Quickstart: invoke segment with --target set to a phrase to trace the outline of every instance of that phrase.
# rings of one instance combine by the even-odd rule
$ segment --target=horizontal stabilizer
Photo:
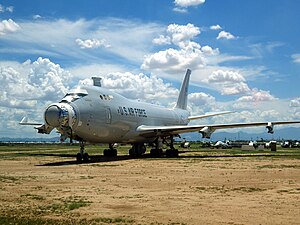
[[[193,120],[205,118],[210,117],[222,115],[226,114],[235,113],[231,111],[222,111],[224,112],[209,113],[202,115],[190,116],[189,115],[188,120]]]
[[[42,123],[34,122],[30,122],[28,121],[28,117],[24,116],[26,117],[22,117],[24,118],[18,123],[21,125],[42,125]]]

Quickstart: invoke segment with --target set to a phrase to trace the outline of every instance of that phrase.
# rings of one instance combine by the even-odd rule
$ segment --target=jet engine
[[[269,121],[266,127],[268,131],[268,133],[273,134],[274,132],[273,124],[270,122]]]
[[[202,138],[208,138],[208,140],[211,136],[211,135],[215,130],[210,127],[207,126],[203,128],[198,132],[202,134]]]

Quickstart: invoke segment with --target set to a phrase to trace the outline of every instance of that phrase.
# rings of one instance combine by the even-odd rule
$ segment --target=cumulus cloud
[[[162,45],[171,44],[171,41],[169,36],[160,35],[158,38],[153,39],[152,43],[159,45]]]
[[[214,25],[210,26],[210,29],[213,30],[219,30],[223,28],[221,26],[217,24],[218,25]]]
[[[294,54],[291,56],[294,63],[300,63],[300,54]]]
[[[154,42],[158,44],[172,44],[178,48],[169,48],[146,56],[142,65],[142,69],[160,69],[172,71],[178,70],[181,71],[187,68],[198,68],[203,67],[206,63],[206,56],[211,55],[215,55],[219,54],[219,50],[211,48],[210,46],[206,46],[202,47],[196,42],[192,41],[195,37],[201,33],[200,29],[192,24],[183,25],[173,24],[169,24],[166,30],[166,35],[160,35],[159,38],[154,39]]]
[[[71,74],[67,71],[60,67],[60,65],[52,62],[48,59],[39,57],[36,61],[29,65],[30,67],[30,71],[28,75],[28,84],[35,88],[37,92],[34,99],[42,99],[47,100],[54,101],[60,98],[65,95],[69,87],[65,85],[70,82],[71,78]]]
[[[206,106],[210,104],[215,103],[215,97],[212,96],[206,93],[202,92],[197,92],[199,93],[192,93],[188,95],[188,101],[190,105],[200,106],[201,107]]]
[[[0,88],[0,106],[11,108],[31,108],[35,106],[40,102],[55,101],[59,100],[66,92],[68,88],[66,85],[70,80],[71,76],[69,72],[64,70],[57,64],[55,64],[48,59],[44,58],[39,58],[34,62],[27,61],[22,64],[17,64],[10,66],[0,64],[0,81],[1,79]]]
[[[102,40],[96,39],[89,39],[83,40],[78,38],[77,40],[76,38],[76,43],[81,47],[79,48],[86,49],[93,49],[101,47],[107,48],[112,47],[108,44],[107,44],[105,39],[100,39]]]
[[[217,37],[218,41],[220,39],[232,40],[230,39],[236,39],[236,37],[230,33],[225,31],[221,31],[218,35]]]
[[[236,100],[239,102],[257,102],[272,101],[276,99],[275,97],[271,95],[269,91],[260,90],[256,89],[253,89],[251,95],[241,97],[238,99]]]
[[[216,87],[220,89],[222,95],[231,95],[244,94],[250,92],[250,88],[248,86],[245,82],[246,82],[245,78],[239,73],[235,71],[228,71],[218,70],[213,72],[212,73],[209,77],[208,76],[207,82],[211,84],[215,84],[218,86]]]
[[[20,26],[11,19],[7,20],[2,20],[0,23],[0,35],[4,35],[8,33],[13,33],[21,29]]]
[[[131,99],[137,99],[141,100],[145,102],[153,103],[157,103],[167,105],[175,101],[178,94],[178,90],[174,88],[168,83],[164,83],[164,81],[154,75],[149,77],[142,73],[136,74],[128,72],[121,73],[116,71],[115,73],[109,73],[103,76],[102,83],[104,87],[117,92]],[[92,84],[91,79],[86,79],[79,82],[81,84]]]
[[[237,72],[233,71],[227,71],[217,70],[212,73],[208,80],[210,82],[245,82],[245,80],[243,76]]]
[[[167,28],[167,32],[173,44],[174,43],[176,45],[181,46],[188,42],[195,37],[200,34],[200,28],[197,27],[192,24],[188,23],[187,25],[169,24]]]
[[[187,13],[187,8],[189,7],[193,7],[191,6],[195,7],[204,3],[205,3],[205,0],[176,0],[174,1],[175,7],[174,6],[173,11],[181,13]]]
[[[294,99],[290,101],[290,106],[293,107],[300,107],[300,97],[295,99]]]

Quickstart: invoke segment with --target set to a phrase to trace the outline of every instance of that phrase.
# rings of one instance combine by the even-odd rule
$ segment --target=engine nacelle
[[[210,127],[207,126],[203,128],[198,132],[202,134],[202,138],[208,138],[208,140],[211,136],[211,135],[215,130],[210,128]]]
[[[270,122],[269,121],[266,127],[268,131],[268,133],[273,134],[274,132],[274,125]]]

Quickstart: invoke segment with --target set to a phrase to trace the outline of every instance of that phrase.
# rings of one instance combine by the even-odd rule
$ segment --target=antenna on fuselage
[[[101,82],[102,78],[100,77],[92,77],[94,87],[95,86],[101,87]]]
[[[179,95],[176,106],[176,108],[182,109],[186,110],[187,108],[187,103],[188,89],[189,83],[191,72],[191,70],[189,69],[187,69],[184,79],[182,83]]]

